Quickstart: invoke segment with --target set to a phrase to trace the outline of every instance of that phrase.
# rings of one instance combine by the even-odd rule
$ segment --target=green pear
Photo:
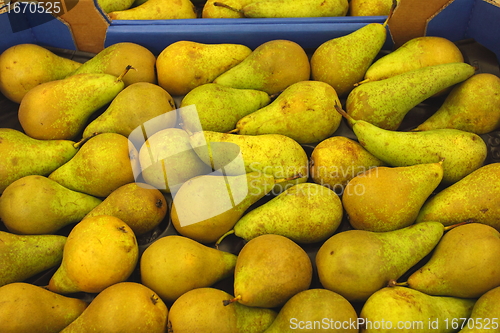
[[[188,291],[179,297],[171,306],[168,316],[168,331],[178,333],[201,332],[234,333],[262,333],[273,321],[277,314],[273,309],[249,307],[238,303],[233,303],[225,307],[221,300],[233,298],[234,297],[225,291],[209,287],[203,287]]]
[[[247,5],[257,0],[206,0],[203,5],[201,15],[202,18],[243,18],[244,16],[241,9]]]
[[[154,291],[139,283],[133,282],[119,282],[106,288],[97,295],[79,317],[60,332],[63,333],[109,332],[161,333],[166,332],[167,324],[168,308],[160,298],[156,295]]]
[[[275,184],[275,179],[270,175],[253,171],[252,173],[232,176],[212,174],[198,176],[184,182],[174,197],[171,212],[171,222],[179,234],[193,239],[201,243],[213,243],[232,228],[248,208],[271,191]]]
[[[15,282],[23,281],[59,264],[62,259],[63,248],[67,237],[59,235],[18,235],[7,232],[0,231],[0,262],[2,262],[2,269],[0,272],[0,287]]]
[[[236,302],[253,307],[272,308],[282,306],[294,295],[309,288],[312,281],[312,263],[306,251],[290,239],[280,235],[268,234],[259,236],[247,242],[238,254],[234,275],[234,298],[225,300],[224,304],[230,304]]]
[[[394,230],[406,227],[414,223],[421,208],[441,182],[443,177],[443,169],[442,162],[419,164],[403,167],[378,167],[372,168],[350,180],[345,189],[342,196],[342,204],[348,216],[350,225],[356,229],[381,232]],[[392,191],[385,191],[389,185]]]
[[[415,129],[417,131],[422,131],[441,128],[453,128],[475,133],[480,135],[494,131],[500,127],[500,78],[494,74],[486,73],[480,73],[472,76],[463,82],[454,87],[436,112],[433,114]]]
[[[125,10],[131,8],[135,0],[123,0],[117,1],[101,0],[97,0],[97,3],[104,13],[109,13],[115,11]]]
[[[62,79],[80,67],[82,63],[63,57],[59,56],[45,48],[36,44],[26,43],[12,46],[4,51],[0,55],[0,92],[10,100],[19,104],[27,92],[38,85],[47,82]]]
[[[445,89],[463,81],[475,74],[475,67],[463,62],[455,62],[423,67],[418,69],[403,73],[378,81],[372,81],[356,86],[349,94],[346,101],[346,111],[352,118],[366,121],[387,130],[397,130],[408,112],[420,103]]]
[[[407,132],[387,130],[381,128],[363,120],[355,120],[341,109],[337,108],[350,124],[359,142],[365,149],[388,165],[393,166],[408,166],[417,164],[434,163],[443,160],[443,176],[442,183],[449,185],[458,181],[483,165],[487,156],[487,146],[483,139],[476,134],[455,129],[440,129],[418,132]]]
[[[72,190],[81,192],[98,197],[106,197],[119,187],[129,183],[134,182],[134,172],[137,168],[138,161],[136,149],[131,145],[126,137],[120,134],[114,133],[103,133],[94,136],[87,140],[72,159],[52,172],[52,173],[47,177]]]
[[[500,232],[490,226],[479,223],[471,223],[457,226],[447,232],[436,247],[430,259],[420,268],[407,278],[407,286],[430,295],[449,296],[468,298],[477,298],[486,292],[500,285],[500,264],[497,259],[500,253]]]
[[[382,24],[378,23],[369,23],[362,27],[347,35],[331,39],[322,43],[313,53],[310,60],[311,66],[311,75],[313,80],[325,82],[331,85],[336,90],[338,97],[344,97],[354,88],[354,84],[360,81],[363,77],[366,71],[382,48],[387,38],[387,34],[386,23]]]
[[[433,36],[422,36],[413,38],[409,40],[395,50],[383,56],[374,62],[366,71],[363,82],[382,80],[397,75],[424,67],[441,64],[450,63],[457,63],[464,62],[463,56],[460,50],[455,43],[443,37]]]
[[[47,82],[36,86],[27,93],[21,102],[18,113],[19,121],[25,133],[33,138],[46,140],[55,139],[62,139],[71,140],[81,135],[83,130],[91,116],[114,99],[117,94],[125,87],[122,78],[107,74],[76,74],[63,79]]]
[[[211,131],[202,131],[191,134],[190,141],[193,149],[203,162],[212,167],[213,170],[220,170],[229,175],[240,175],[245,173],[256,172],[270,174],[276,179],[285,180],[276,184],[272,192],[279,192],[294,184],[306,182],[308,173],[308,157],[303,147],[296,141],[286,136],[279,134],[245,135],[230,134]]]
[[[336,193],[326,187],[313,183],[302,183],[291,186],[273,198],[243,215],[228,234],[233,233],[247,241],[264,234],[278,234],[286,237],[299,244],[317,243],[325,240],[334,234],[342,221],[343,209],[341,201]],[[220,243],[222,239],[217,242]]]
[[[320,281],[324,288],[331,290],[354,302],[365,301],[378,290],[386,286],[393,280],[398,279],[434,249],[443,236],[444,226],[438,222],[427,222],[423,224],[417,224],[396,230],[384,232],[375,232],[363,230],[348,230],[335,234],[325,241],[316,254],[316,264]]]
[[[55,181],[44,176],[34,175],[30,175],[21,178],[9,185],[0,197],[0,218],[9,231],[19,234],[31,235],[40,234],[52,234],[59,230],[65,226],[79,222],[84,216],[102,202],[99,198],[67,188]]]
[[[4,191],[6,187],[16,180],[29,175],[37,175],[46,176],[59,167],[71,159],[76,153],[78,149],[74,142],[69,140],[38,140],[32,138],[20,131],[9,128],[0,128],[0,154],[3,158],[0,162],[0,194]]]
[[[176,128],[168,128],[159,131],[149,137],[141,147],[139,153],[139,157],[141,173],[143,179],[147,183],[163,192],[175,194],[184,182],[196,176],[208,174],[212,171],[211,167],[206,164],[200,159],[191,146],[188,133],[182,129]]]
[[[27,283],[17,282],[0,287],[0,297],[2,301],[0,304],[0,331],[4,333],[28,333],[32,332],[47,333],[58,333],[64,328],[81,315],[88,305],[86,301],[76,298],[64,296],[50,291],[42,287]]]
[[[279,39],[266,42],[260,45],[251,52],[245,59],[235,66],[226,71],[212,81],[216,83],[234,88],[262,90],[271,95],[282,91],[292,84],[301,81],[309,80],[311,67],[307,53],[300,45],[292,41]]]
[[[464,299],[453,297],[430,296],[424,293],[408,288],[395,286],[383,288],[375,293],[366,301],[361,310],[359,323],[360,325],[360,333],[385,332],[389,332],[426,333],[430,332],[449,333],[456,332],[458,327],[454,323],[461,318],[469,318],[475,303],[474,299]]]
[[[83,73],[102,73],[119,76],[127,66],[132,66],[132,68],[123,79],[125,86],[138,82],[143,82],[156,83],[157,81],[155,65],[156,61],[155,55],[148,49],[140,44],[129,42],[119,42],[105,48],[80,66],[72,75]]]
[[[105,111],[87,125],[83,132],[83,138],[87,138],[97,133],[104,133],[111,132],[120,134],[127,137],[133,142],[140,140],[135,138],[140,131],[133,131],[146,125],[148,132],[176,126],[177,122],[176,106],[174,100],[169,93],[157,85],[147,82],[138,82],[125,87],[113,100]],[[141,129],[141,139],[143,136]]]
[[[349,5],[349,9],[348,16],[386,16],[390,15],[393,5],[394,0],[350,0]],[[399,3],[399,0],[396,0],[396,3]]]
[[[160,86],[173,95],[185,95],[195,88],[205,84],[210,83],[218,76],[229,69],[233,67],[251,54],[252,50],[248,47],[242,44],[220,43],[212,44],[181,40],[170,44],[162,50],[157,59],[156,63],[158,82]]]
[[[271,325],[264,333],[280,333],[300,331],[315,332],[335,332],[358,333],[357,324],[358,316],[353,306],[344,297],[327,289],[315,288],[299,292],[287,301],[280,310],[276,318]]]
[[[500,327],[498,322],[500,317],[500,287],[496,287],[488,291],[478,298],[473,308],[470,316],[466,323],[464,323],[463,328],[458,333],[500,333]]]
[[[135,7],[120,11],[116,11],[107,13],[111,20],[155,20],[178,19],[190,19],[197,18],[196,6],[189,0],[149,0]]]
[[[417,217],[416,222],[433,221],[437,221],[442,223],[447,226],[466,221],[472,221],[489,225],[500,231],[500,163],[493,163],[482,166],[459,181],[443,189],[435,195],[430,198],[422,207]]]
[[[121,186],[112,192],[99,204],[84,216],[84,218],[101,215],[111,215],[119,218],[129,226],[137,236],[142,235],[155,229],[164,219],[168,212],[168,205],[164,196],[159,190],[145,183],[132,182]]]
[[[176,235],[171,235],[155,240],[142,254],[140,261],[141,283],[152,289],[167,303],[172,303],[187,291],[197,288],[209,287],[218,282],[233,275],[237,255],[209,247],[189,238]]]
[[[301,144],[317,143],[329,137],[338,129],[342,118],[335,110],[335,104],[340,104],[338,97],[332,86],[324,82],[308,80],[295,83],[286,88],[281,94],[269,104],[241,118],[236,124],[236,133],[243,135],[280,134],[288,136]]]
[[[262,1],[254,1],[241,8],[244,17],[257,18],[282,18],[305,17],[333,17],[346,16],[349,6],[348,0],[302,0],[298,1],[282,0],[264,0]]]
[[[242,118],[264,107],[270,103],[271,99],[269,95],[263,91],[251,89],[239,89],[212,83],[208,83],[197,87],[192,90],[183,97],[179,111],[180,116],[182,120],[182,127],[189,132],[195,132],[203,130],[222,132],[228,132],[234,129],[238,121]],[[195,107],[188,108],[191,104]]]
[[[114,284],[127,280],[135,269],[139,256],[139,249],[135,235],[128,225],[118,218],[110,215],[100,215],[93,217],[85,218],[73,227],[68,236],[64,247],[62,260],[61,264],[52,276],[47,287],[51,291],[63,294],[69,294],[78,292],[97,293]]]
[[[312,151],[310,158],[310,174],[313,181],[319,185],[326,186],[341,195],[349,181],[357,175],[377,166],[384,166],[384,163],[365,149],[356,141],[347,137],[338,135],[326,139],[317,144]]]

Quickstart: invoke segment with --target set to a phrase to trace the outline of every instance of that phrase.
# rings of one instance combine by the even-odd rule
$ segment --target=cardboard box
[[[181,40],[189,40],[207,43],[221,43],[226,42],[241,43],[253,48],[260,44],[273,39],[289,39],[297,42],[306,48],[315,48],[327,40],[350,33],[368,23],[385,21],[385,16],[357,17],[300,18],[264,19],[199,19],[135,21],[127,20],[112,21],[101,11],[93,0],[80,0],[74,3],[67,0],[63,3],[69,8],[72,3],[75,7],[63,15],[54,19],[53,15],[27,12],[18,14],[12,12],[0,14],[0,30],[2,34],[0,41],[0,52],[13,45],[21,43],[35,43],[48,46],[97,53],[105,47],[123,41],[133,42],[143,45],[156,54],[169,44]],[[442,36],[454,41],[466,39],[473,39],[495,53],[500,59],[500,2],[493,0],[402,0],[390,21],[390,35],[383,49],[390,49],[413,37],[425,35]]]

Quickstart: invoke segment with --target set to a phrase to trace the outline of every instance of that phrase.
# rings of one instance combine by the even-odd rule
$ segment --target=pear
[[[131,8],[135,0],[108,1],[110,0],[98,0],[97,3],[104,13],[109,13],[115,11],[125,10]]]
[[[16,103],[21,103],[22,99],[29,90],[40,84],[47,82],[62,79],[82,65],[81,63],[64,57],[59,56],[45,48],[35,44],[25,43],[12,46],[1,53],[0,58],[0,92],[10,100]]]
[[[364,76],[362,83],[372,81],[382,80],[400,74],[421,68],[440,64],[465,62],[463,56],[460,50],[455,43],[444,37],[432,36],[422,36],[413,38],[409,40],[395,50],[383,56],[375,61],[367,70]]]
[[[417,164],[434,163],[443,160],[443,176],[442,183],[448,185],[455,183],[483,165],[487,156],[487,146],[483,139],[476,134],[455,129],[440,129],[418,132],[407,132],[387,130],[381,128],[363,120],[355,120],[338,107],[337,109],[349,122],[360,144],[368,151],[388,165],[393,166],[408,166]]]
[[[53,139],[72,140],[80,135],[91,116],[114,99],[117,94],[124,88],[124,83],[121,78],[108,74],[76,74],[64,79],[47,82],[36,86],[27,93],[20,104],[18,114],[19,121],[25,133],[33,138],[48,140]]]
[[[153,290],[167,303],[172,303],[187,291],[197,288],[208,287],[220,281],[233,275],[237,256],[231,253],[212,248],[186,237],[175,235],[170,235],[156,240],[145,250],[140,259],[141,282]]]
[[[323,140],[314,147],[310,157],[310,164],[309,168],[312,181],[320,185],[325,186],[333,190],[338,194],[342,194],[348,182],[357,175],[377,166],[385,166],[383,162],[369,152],[358,142],[350,138],[338,135]]]
[[[443,177],[443,169],[442,162],[419,164],[403,167],[375,167],[353,178],[347,185],[342,196],[342,204],[348,216],[350,225],[356,229],[381,232],[394,230],[406,227],[414,223],[422,206],[440,184]],[[392,187],[390,191],[380,196],[388,186]]]
[[[4,191],[6,187],[16,180],[29,175],[37,175],[46,176],[59,167],[71,159],[76,153],[78,149],[74,142],[69,140],[38,140],[30,137],[22,132],[15,129],[7,128],[0,128],[0,154],[2,158],[0,161],[0,194]]]
[[[84,218],[101,215],[111,215],[119,218],[126,223],[133,231],[135,235],[139,236],[151,231],[159,225],[164,219],[168,212],[168,206],[165,198],[159,190],[147,184],[133,182],[121,186],[112,192],[98,205],[86,214]]]
[[[301,81],[309,80],[311,68],[308,55],[300,45],[292,41],[288,40],[277,39],[263,43],[253,50],[251,54],[238,64],[216,78],[211,82],[235,88],[261,90],[271,95],[282,91],[292,84]]]
[[[441,128],[452,128],[475,133],[480,135],[494,131],[500,127],[500,78],[494,74],[486,73],[480,73],[472,76],[463,82],[454,87],[436,112],[433,114],[421,124],[417,126],[416,131],[422,131]]]
[[[2,269],[0,272],[0,287],[14,282],[23,281],[59,264],[62,259],[63,248],[66,241],[66,237],[61,235],[18,235],[7,232],[0,231],[0,262],[2,262]]]
[[[219,43],[212,44],[181,40],[170,44],[162,50],[157,59],[156,63],[158,82],[160,86],[173,95],[184,95],[188,93],[193,89],[197,87],[211,82],[218,76],[229,69],[233,67],[251,54],[252,50],[243,44]]]
[[[313,288],[298,293],[288,300],[280,310],[276,318],[271,325],[264,333],[280,333],[300,331],[317,332],[335,332],[358,333],[357,324],[358,316],[353,306],[345,298],[338,294],[327,289]]]
[[[208,83],[197,87],[192,90],[183,97],[179,111],[182,122],[182,128],[190,132],[195,132],[203,130],[222,132],[228,132],[234,129],[238,121],[242,118],[264,107],[270,103],[271,99],[269,95],[263,91],[251,89],[239,89],[225,86],[213,83]],[[188,108],[189,105],[193,105],[193,108]]]
[[[489,225],[500,231],[500,184],[499,180],[500,172],[500,163],[494,163],[485,165],[474,171],[466,177],[442,190],[428,200],[421,209],[417,217],[416,222],[431,221],[437,221],[442,223],[447,226],[466,221],[472,221]]]
[[[125,136],[115,133],[103,133],[92,137],[85,142],[74,157],[66,163],[52,172],[48,177],[71,190],[82,192],[97,197],[106,197],[119,187],[135,181],[133,170],[137,168],[138,161],[137,157],[138,153]]]
[[[335,192],[323,186],[313,183],[302,183],[291,186],[273,198],[243,215],[228,234],[233,233],[247,241],[264,234],[277,234],[287,237],[297,243],[304,244],[321,242],[332,236],[341,223],[343,215],[343,209],[341,201]],[[220,243],[222,239],[217,242]]]
[[[472,312],[469,318],[459,333],[499,333],[500,329],[498,321],[500,317],[500,287],[496,287],[488,291],[478,298],[472,310]]]
[[[348,0],[329,0],[325,1],[321,0],[303,0],[299,1],[279,0],[265,0],[261,1],[254,1],[240,9],[243,13],[244,17],[257,18],[282,18],[305,17],[333,17],[346,16],[349,6]]]
[[[136,7],[121,11],[116,11],[107,13],[111,20],[156,20],[179,19],[190,19],[197,18],[197,13],[194,4],[189,0],[149,0]]]
[[[250,307],[237,303],[233,303],[225,307],[221,301],[222,300],[234,297],[225,291],[209,287],[199,288],[188,291],[179,297],[171,306],[168,316],[168,328],[169,332],[183,333],[194,332],[240,333],[262,333],[273,321],[276,317],[277,313],[271,309]]]
[[[490,226],[479,223],[471,223],[457,226],[447,232],[437,246],[429,260],[419,269],[409,276],[407,280],[407,286],[430,295],[462,297],[463,298],[477,298],[486,292],[500,285],[500,264],[497,259],[500,252],[500,232]]]
[[[308,174],[308,157],[303,147],[296,141],[284,135],[278,134],[246,135],[241,135],[222,133],[211,131],[194,132],[190,137],[191,145],[196,153],[205,164],[211,166],[213,170],[221,170],[228,175],[240,175],[245,173],[256,172],[270,174],[276,179],[285,180],[276,184],[273,192],[278,193],[292,185],[305,182]]]
[[[183,183],[193,177],[210,173],[212,169],[200,159],[191,146],[188,133],[182,129],[176,128],[168,128],[159,131],[150,136],[141,147],[139,153],[140,168],[142,177],[146,183],[165,193],[171,193],[175,194]]]
[[[301,144],[317,143],[329,137],[338,129],[342,118],[335,110],[335,104],[340,104],[336,91],[327,83],[309,80],[295,83],[286,88],[280,95],[269,104],[241,118],[236,124],[236,133],[244,135],[279,134],[288,136]]]
[[[51,234],[56,232],[65,226],[79,222],[83,217],[102,202],[99,198],[83,193],[69,189],[61,185],[57,182],[44,176],[31,175],[20,178],[8,186],[0,198],[0,217],[7,229],[13,233],[30,235],[45,234]]]
[[[464,299],[453,297],[448,297],[430,296],[424,293],[408,288],[395,286],[383,288],[375,293],[366,301],[361,310],[359,323],[361,327],[359,333],[384,332],[400,332],[425,333],[430,332],[451,333],[457,331],[457,327],[451,324],[461,318],[469,318],[476,300],[471,299]]]
[[[462,62],[455,62],[423,67],[418,69],[396,75],[383,80],[369,82],[356,86],[349,94],[346,101],[346,111],[352,118],[366,121],[387,130],[397,130],[408,112],[420,103],[441,91],[465,80],[475,74],[475,67]]]
[[[193,239],[201,243],[211,243],[216,241],[233,227],[249,207],[270,192],[275,184],[275,179],[270,175],[253,171],[252,173],[234,176],[220,175],[213,174],[197,176],[183,183],[173,200],[171,215],[171,222],[179,234]]]
[[[244,16],[241,10],[243,7],[255,1],[256,0],[207,0],[203,5],[201,15],[202,18],[243,18]]]
[[[441,239],[444,232],[444,226],[438,222],[427,222],[423,224],[417,224],[393,231],[381,232],[375,232],[363,230],[349,230],[338,233],[332,236],[322,244],[316,255],[316,264],[320,281],[324,288],[334,291],[352,302],[366,301],[376,291],[386,286],[393,280],[398,279],[433,250]]]
[[[148,132],[155,131],[154,126],[159,130],[165,128],[175,127],[177,124],[177,118],[175,102],[171,95],[159,86],[148,82],[138,82],[125,87],[113,100],[105,111],[87,125],[83,132],[83,138],[91,137],[95,133],[105,133],[110,132],[117,133],[129,138],[132,142],[140,140],[135,138],[138,134],[137,127],[147,126]],[[141,139],[143,135],[141,130]]]
[[[393,5],[394,0],[350,0],[349,5],[349,9],[348,16],[386,16],[390,15]],[[395,1],[399,4],[399,0]]]
[[[97,293],[116,283],[124,281],[129,278],[138,263],[139,251],[135,235],[128,225],[118,218],[110,215],[100,215],[83,219],[72,229],[68,236],[64,247],[62,260],[61,264],[49,280],[48,289],[61,294],[69,294],[78,292]]]
[[[46,333],[57,333],[67,326],[73,321],[80,316],[89,304],[81,299],[64,296],[50,291],[42,287],[27,283],[21,282],[16,282],[0,287],[0,297],[2,301],[0,304],[0,331],[4,333],[29,333],[33,332]]]
[[[360,81],[363,77],[366,71],[380,51],[386,40],[387,36],[386,23],[382,24],[378,23],[369,23],[362,27],[347,35],[331,39],[324,42],[314,51],[310,60],[311,68],[311,76],[313,80],[325,82],[332,86],[340,97],[346,96],[354,88],[354,84]]]
[[[238,254],[234,275],[234,291],[235,297],[225,301],[225,305],[235,302],[254,307],[272,308],[282,306],[294,295],[309,288],[312,281],[312,263],[304,249],[288,238],[280,235],[268,234],[259,236],[247,242]]]
[[[156,57],[150,50],[140,44],[129,42],[119,42],[107,47],[81,65],[73,74],[88,73],[102,73],[119,76],[127,66],[132,66],[133,69],[123,77],[123,81],[126,87],[137,82],[142,82],[157,83],[155,64],[156,64]]]
[[[133,282],[119,282],[108,287],[99,293],[92,301],[79,317],[75,319],[72,323],[62,330],[61,333],[109,332],[160,333],[166,332],[167,324],[168,308],[160,298],[156,295],[154,291],[139,283]]]

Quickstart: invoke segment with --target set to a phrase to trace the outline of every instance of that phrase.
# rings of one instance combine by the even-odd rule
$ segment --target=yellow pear
[[[133,282],[121,282],[110,286],[100,292],[78,318],[60,332],[65,333],[111,332],[130,333],[166,333],[167,325],[168,308],[160,298],[156,295],[154,291],[139,283]]]
[[[0,92],[13,102],[20,103],[25,94],[34,87],[43,83],[63,78],[81,66],[81,63],[57,55],[42,46],[27,43],[13,46],[4,51],[0,56]]]
[[[170,235],[154,241],[144,252],[140,260],[141,282],[156,292],[166,302],[173,302],[184,293],[195,288],[208,287],[219,281],[229,277],[233,274],[237,256],[231,253],[212,248],[186,237],[174,235]]]
[[[192,19],[197,18],[196,8],[190,0],[148,0],[141,5],[125,10],[108,13],[108,16],[113,20],[155,20],[178,19]]]
[[[130,65],[133,69],[124,76],[123,81],[126,87],[136,82],[142,82],[157,83],[155,67],[156,57],[150,50],[136,43],[126,42],[120,42],[107,47],[90,59],[81,65],[72,75],[82,73],[103,73],[118,76],[123,72],[123,69]]]
[[[167,46],[159,55],[156,62],[158,81],[160,86],[173,95],[184,95],[196,87],[206,83],[210,83],[218,76],[229,69],[233,67],[247,57],[253,51],[248,47],[241,44],[218,43],[214,44],[201,43],[190,41],[178,41]]]
[[[98,293],[113,284],[124,281],[131,275],[138,261],[139,251],[135,235],[128,225],[117,217],[106,215],[100,215],[95,217],[85,218],[74,227],[68,236],[63,253],[62,263],[49,281],[48,289],[61,294],[68,294],[77,292]]]
[[[83,313],[87,307],[88,303],[80,299],[61,295],[48,290],[42,287],[27,283],[21,282],[11,283],[0,288],[0,332],[5,333],[57,333],[67,326]]]

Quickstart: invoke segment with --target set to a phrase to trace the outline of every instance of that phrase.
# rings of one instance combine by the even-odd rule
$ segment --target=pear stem
[[[216,6],[222,7],[239,13],[241,14],[245,14],[244,13],[243,11],[230,6],[221,2],[214,2],[213,5]]]
[[[395,280],[393,279],[388,282],[387,287],[402,286],[407,287],[409,286],[408,282],[401,282],[399,283]]]
[[[94,137],[99,134],[100,134],[99,132],[95,132],[91,135],[89,136],[81,139],[80,141],[76,142],[73,146],[78,149],[79,148],[90,139]]]
[[[356,87],[364,83],[370,82],[370,79],[365,79],[361,81],[354,84],[355,88]]]
[[[275,179],[275,183],[279,183],[292,180],[298,179],[303,177],[303,175],[299,173],[300,174],[295,175],[290,177],[284,178]]]
[[[388,23],[388,22],[391,18],[397,6],[398,5],[397,0],[393,0],[392,3],[391,9],[386,19],[383,24],[384,27],[386,27]]]
[[[238,134],[239,130],[240,129],[236,128],[234,129],[229,131],[225,134]]]
[[[451,225],[444,227],[444,230],[447,231],[459,226],[471,223],[475,222],[474,221],[473,219],[468,219],[468,220]]]
[[[127,74],[130,69],[132,69],[136,70],[135,68],[130,65],[127,65],[123,73],[118,76],[116,81],[119,82],[117,81],[122,81],[124,76]]]
[[[335,109],[346,119],[351,126],[355,124],[356,122],[356,120],[351,117],[351,116],[347,114],[347,112],[342,109],[341,106],[338,105],[336,101],[335,105]]]
[[[223,239],[227,236],[235,233],[234,229],[232,229],[230,230],[224,234],[216,241],[215,246],[218,250],[218,248]]]
[[[238,301],[241,300],[241,295],[238,295],[237,297],[227,300],[223,300],[223,305],[226,306],[230,304]]]

